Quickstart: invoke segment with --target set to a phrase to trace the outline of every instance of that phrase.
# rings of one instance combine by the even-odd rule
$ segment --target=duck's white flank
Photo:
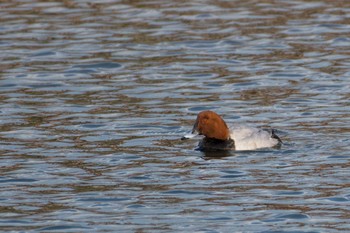
[[[255,150],[260,148],[264,148],[273,147],[279,144],[279,140],[274,138],[272,138],[272,133],[261,129],[243,125],[235,125],[231,127],[230,128],[230,138],[234,140],[235,144],[235,150]]]

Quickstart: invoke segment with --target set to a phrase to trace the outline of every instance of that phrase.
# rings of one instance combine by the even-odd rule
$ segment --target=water
[[[0,181],[1,185],[0,206],[0,229],[4,231],[51,232],[336,232],[350,231],[350,186],[349,182],[350,146],[349,24],[350,4],[345,1],[189,1],[35,1],[18,0],[0,3],[0,138]],[[206,153],[196,151],[197,139],[181,141],[183,135],[189,133],[197,113],[207,109],[217,111],[228,123],[241,122],[276,128],[285,144],[279,149],[246,152]]]

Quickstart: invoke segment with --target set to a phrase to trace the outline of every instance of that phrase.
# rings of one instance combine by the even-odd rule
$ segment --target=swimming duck
[[[187,139],[195,136],[196,135],[202,135],[205,137],[199,142],[198,149],[201,150],[253,150],[261,148],[267,148],[280,146],[282,143],[281,139],[276,135],[273,129],[262,129],[241,125],[236,125],[230,128],[227,125],[220,115],[212,111],[207,110],[199,113],[193,127],[191,135],[186,135],[181,139]]]

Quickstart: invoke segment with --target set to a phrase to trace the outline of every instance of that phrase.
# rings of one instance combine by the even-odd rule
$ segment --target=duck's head
[[[224,120],[216,113],[212,111],[201,111],[197,116],[197,118],[192,130],[192,134],[196,133],[196,131],[199,135],[203,135],[208,138],[220,140],[227,140],[231,137],[230,136],[229,130]]]

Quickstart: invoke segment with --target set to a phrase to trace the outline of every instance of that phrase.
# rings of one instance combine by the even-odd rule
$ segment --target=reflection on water
[[[278,232],[286,230],[296,232],[344,232],[350,230],[349,187],[349,97],[349,14],[350,4],[346,1],[189,1],[16,1],[1,2],[0,13],[0,106],[0,124],[1,150],[0,182],[2,186],[0,227],[5,231],[49,231],[70,232],[93,231],[146,232],[182,231],[219,232]],[[197,112],[207,109],[217,111],[230,123],[245,122],[259,126],[271,126],[281,131],[284,144],[281,149],[248,152],[206,153],[196,151],[197,139],[181,141],[180,137],[190,131]]]

